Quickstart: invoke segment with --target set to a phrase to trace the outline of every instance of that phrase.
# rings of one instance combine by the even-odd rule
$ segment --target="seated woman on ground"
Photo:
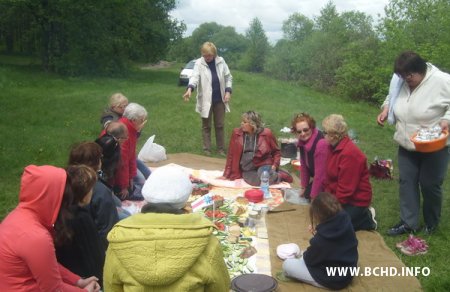
[[[327,164],[326,177],[324,184],[324,190],[334,195],[342,205],[343,209],[350,215],[355,231],[362,230],[374,230],[378,227],[375,218],[375,210],[370,206],[372,199],[372,192],[367,163],[367,159],[363,152],[356,146],[348,136],[348,127],[342,115],[332,114],[325,118],[322,123],[324,136],[330,144],[331,154],[328,158]]]
[[[123,208],[121,201],[114,193],[112,189],[112,181],[114,177],[120,161],[121,151],[120,145],[128,138],[128,130],[124,124],[117,122],[111,122],[108,126],[106,133],[94,141],[102,148],[103,152],[101,160],[101,172],[98,177],[98,180],[107,188],[109,193],[111,193],[119,216],[119,220],[123,219],[131,215],[128,211]],[[105,235],[105,241],[106,239],[106,233]]]
[[[260,115],[257,112],[249,111],[242,114],[241,119],[241,127],[234,129],[230,140],[227,158],[225,168],[222,179],[233,180],[243,178],[245,182],[253,186],[259,186],[261,174],[265,170],[270,172],[270,184],[275,184],[284,181],[291,183],[293,180],[289,173],[279,170],[281,155],[276,139],[269,128],[264,128]]]
[[[0,291],[95,291],[99,291],[100,287],[97,282],[97,278],[92,275],[88,278],[84,279],[68,270],[57,262],[52,234],[53,229],[63,198],[67,175],[65,170],[51,166],[39,166],[31,165],[26,167],[22,176],[19,197],[19,205],[0,223]]]
[[[230,285],[230,279],[223,257],[222,249],[218,240],[212,233],[214,228],[211,222],[200,214],[188,214],[183,209],[192,191],[192,184],[188,175],[181,170],[168,167],[163,167],[155,170],[145,184],[143,190],[143,194],[148,204],[142,208],[142,213],[133,215],[117,223],[108,235],[109,244],[104,269],[104,291],[126,291],[134,289],[141,291],[195,291],[228,292]]]
[[[117,121],[120,117],[121,118],[127,105],[128,105],[128,98],[121,93],[116,93],[112,95],[111,96],[109,100],[109,107],[105,108],[101,116],[100,121],[100,122],[105,130],[106,129],[108,124],[113,121]]]
[[[323,191],[323,182],[326,176],[326,172],[327,158],[330,152],[329,145],[327,141],[323,138],[323,133],[316,128],[316,123],[313,117],[306,113],[300,113],[295,116],[291,123],[291,131],[296,134],[298,138],[298,147],[300,151],[300,176],[301,186],[299,195],[308,199],[314,198],[319,193]]]
[[[136,152],[138,133],[142,130],[146,123],[148,113],[144,107],[135,103],[130,103],[125,109],[123,116],[119,120],[119,122],[125,125],[128,131],[128,138],[121,145],[121,159],[119,165],[112,183],[114,192],[123,200],[143,200],[141,192],[142,187],[146,179],[142,172],[138,171],[136,160],[137,158]]]
[[[91,202],[86,207],[95,223],[96,229],[102,241],[103,249],[106,252],[107,244],[106,236],[111,229],[119,220],[118,213],[114,199],[114,195],[111,189],[100,179],[95,181]],[[97,175],[101,169],[102,164],[101,160],[102,156],[102,149],[96,142],[83,142],[73,146],[69,155],[68,165],[85,165],[90,167]]]
[[[358,260],[358,243],[349,215],[342,208],[338,200],[333,195],[323,192],[317,195],[312,201],[309,211],[311,223],[310,229],[314,237],[310,239],[310,245],[299,259],[286,259],[283,264],[283,272],[287,276],[318,287],[336,290],[345,288],[351,283],[353,276],[349,273],[342,275],[330,276],[327,272],[328,267],[337,267],[356,268]]]
[[[93,275],[98,278],[99,283],[102,285],[102,278],[105,253],[105,247],[101,240],[94,222],[87,208],[91,200],[94,186],[97,180],[97,174],[91,167],[84,165],[71,165],[67,167],[67,183],[59,214],[54,226],[55,230],[55,246],[58,262],[71,271],[83,277]]]
[[[105,133],[110,131],[110,123],[118,121],[122,117],[126,107],[129,103],[128,98],[121,93],[115,93],[110,97],[109,102],[109,107],[104,110],[100,119],[100,123],[102,124],[103,131],[101,135]],[[136,159],[137,167],[142,174],[146,180],[151,173],[149,169],[142,160]],[[137,134],[138,138],[140,135],[140,130]]]

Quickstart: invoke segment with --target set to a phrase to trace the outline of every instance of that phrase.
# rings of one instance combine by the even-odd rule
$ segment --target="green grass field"
[[[201,141],[200,118],[194,111],[195,98],[188,103],[182,101],[183,87],[177,87],[180,64],[162,69],[135,70],[125,78],[69,78],[41,72],[37,66],[26,61],[20,62],[9,57],[0,57],[0,134],[0,219],[17,205],[20,177],[24,166],[31,164],[49,164],[63,167],[66,163],[70,146],[77,142],[96,139],[100,131],[99,117],[111,93],[122,92],[133,102],[141,103],[149,111],[149,119],[139,143],[141,147],[148,136],[156,134],[155,142],[164,146],[168,153],[186,152],[202,154]],[[319,125],[324,117],[332,113],[340,113],[345,117],[350,127],[356,132],[360,147],[371,162],[375,156],[382,158],[392,158],[396,168],[396,145],[392,139],[394,130],[390,125],[383,128],[378,127],[375,120],[379,110],[376,106],[326,95],[301,87],[259,75],[232,71],[234,79],[231,113],[226,115],[226,131],[228,140],[232,128],[239,126],[241,113],[248,110],[255,110],[261,113],[266,124],[277,134],[282,127],[289,126],[292,115],[305,110],[314,116]],[[449,216],[450,202],[448,198],[449,187],[448,178],[445,183],[444,201],[440,229],[431,236],[424,236],[431,247],[427,255],[408,257],[394,251],[408,267],[429,267],[432,275],[419,278],[425,291],[445,291],[450,287],[450,268],[447,264],[447,247],[450,231]],[[386,230],[399,219],[398,197],[398,184],[396,179],[391,181],[372,181],[374,193],[373,204],[377,211],[378,231],[383,235],[388,246],[395,251],[395,243],[406,237],[385,237]],[[398,177],[397,168],[393,173]]]

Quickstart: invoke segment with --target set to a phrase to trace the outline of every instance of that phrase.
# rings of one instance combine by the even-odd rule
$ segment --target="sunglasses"
[[[306,128],[302,129],[296,130],[296,133],[300,134],[303,133],[308,133],[310,130],[310,128]]]

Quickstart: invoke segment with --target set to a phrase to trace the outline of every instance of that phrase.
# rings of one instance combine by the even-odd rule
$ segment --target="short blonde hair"
[[[200,50],[202,55],[213,55],[215,58],[217,55],[217,49],[215,45],[211,42],[206,42],[201,46],[201,50]]]
[[[348,127],[346,122],[345,121],[343,116],[338,114],[332,114],[328,116],[323,120],[322,125],[324,130],[330,138],[334,140],[339,141],[343,138],[348,135]]]
[[[125,103],[128,104],[128,98],[121,93],[116,93],[112,95],[111,96],[109,100],[109,105],[111,108],[119,106]]]

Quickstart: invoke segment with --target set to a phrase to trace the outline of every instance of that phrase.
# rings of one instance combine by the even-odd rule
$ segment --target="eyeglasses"
[[[298,134],[304,133],[308,133],[310,130],[310,128],[306,128],[302,129],[297,129],[296,132]]]
[[[116,141],[126,140],[129,138],[127,137],[117,137],[113,136]]]
[[[418,73],[412,72],[407,72],[409,73],[398,74],[402,79],[406,80],[412,78],[413,76],[417,74]]]

